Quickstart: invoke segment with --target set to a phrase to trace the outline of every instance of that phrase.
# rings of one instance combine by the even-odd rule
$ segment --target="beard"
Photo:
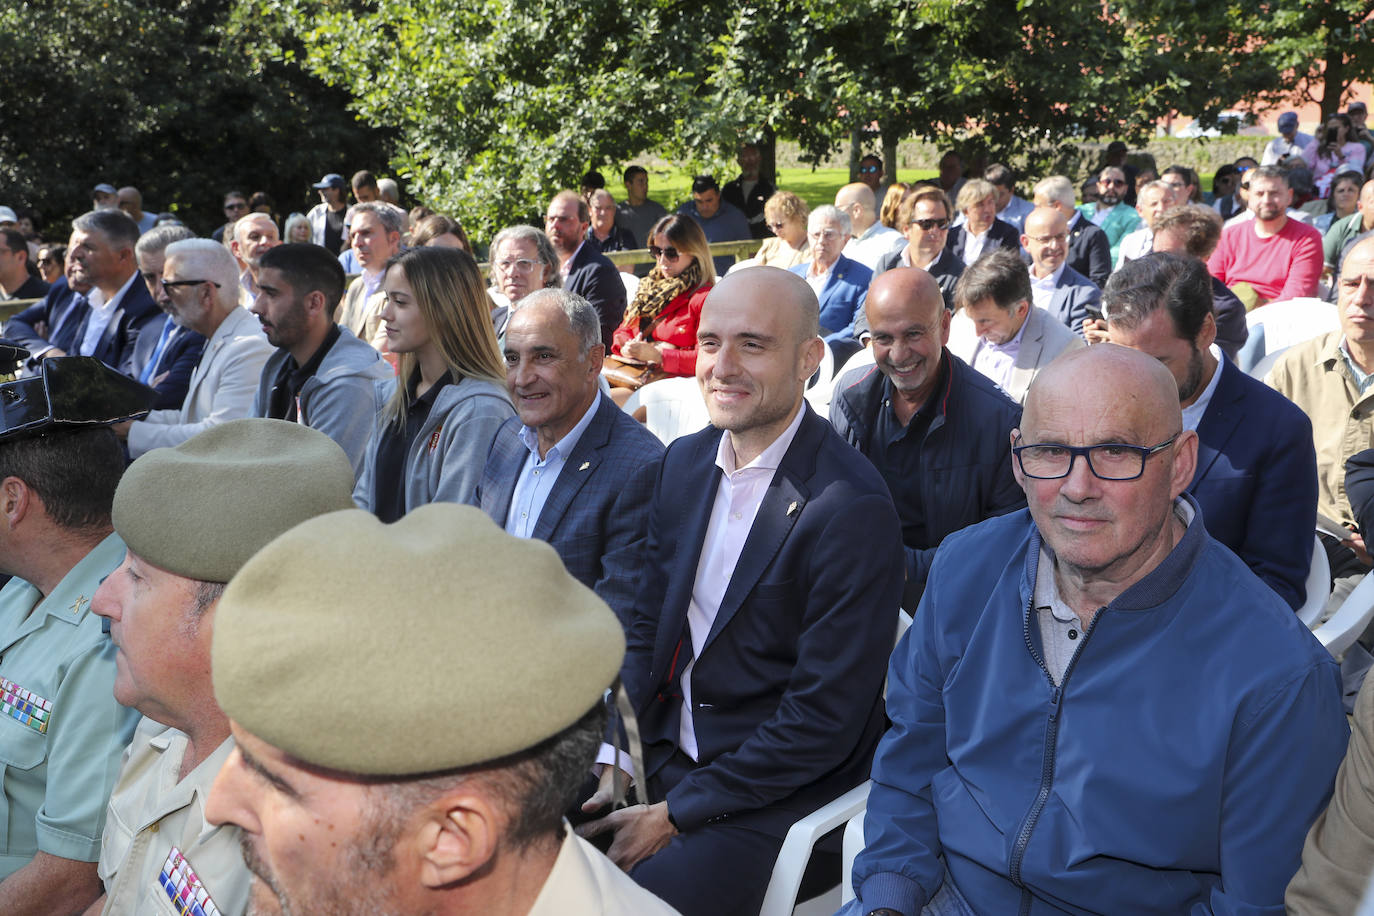
[[[1186,402],[1196,394],[1201,385],[1204,365],[1200,350],[1195,345],[1189,362],[1187,374],[1179,387],[1179,393],[1180,403]]]

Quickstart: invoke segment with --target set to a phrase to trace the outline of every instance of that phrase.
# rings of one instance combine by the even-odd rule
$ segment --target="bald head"
[[[819,336],[819,304],[815,293],[803,278],[788,271],[772,267],[755,267],[733,272],[714,286],[703,308],[703,314],[714,300],[749,301],[779,312],[782,322],[778,327],[787,329],[790,336],[800,343]]]
[[[904,267],[885,271],[872,282],[865,305],[866,314],[872,325],[878,313],[890,313],[896,309],[932,322],[938,318],[937,309],[944,310],[944,302],[938,283],[930,273],[920,268],[908,268]]]
[[[1063,264],[1068,252],[1068,222],[1064,214],[1054,206],[1037,206],[1026,218],[1020,244],[1027,249],[1032,259],[1032,270],[1035,276],[1042,277],[1054,272]]]
[[[1067,402],[1078,403],[1084,413],[1130,418],[1146,427],[1139,430],[1141,442],[1152,437],[1164,438],[1178,431],[1182,424],[1177,385],[1173,377],[1160,361],[1137,350],[1110,344],[1100,344],[1062,354],[1038,373],[1031,385],[1025,405],[1022,425],[1025,441],[1036,441],[1030,437],[1041,415],[1060,409]]]
[[[834,205],[838,208],[844,209],[857,203],[872,212],[876,207],[876,199],[873,191],[867,184],[856,182],[844,186],[837,192]]]

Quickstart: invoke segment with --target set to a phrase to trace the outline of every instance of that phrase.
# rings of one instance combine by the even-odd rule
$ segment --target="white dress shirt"
[[[980,235],[976,235],[970,230],[966,229],[964,247],[960,257],[967,266],[974,263],[984,250],[989,231],[986,231]]]
[[[570,431],[549,449],[543,459],[539,457],[538,436],[535,429],[523,425],[518,435],[529,452],[518,476],[505,523],[505,530],[514,536],[527,538],[532,536],[545,503],[567,460],[590,423],[601,403],[601,395],[598,391],[589,408]]]
[[[1029,313],[1013,338],[1004,344],[994,344],[981,337],[975,348],[972,363],[974,369],[996,383],[1005,390],[1009,390],[1010,376],[1018,356],[1022,340],[1030,318]]]
[[[82,356],[92,356],[110,323],[114,320],[124,297],[135,281],[141,282],[140,276],[136,270],[107,303],[104,299],[104,293],[98,288],[92,288],[86,297],[90,305],[89,318],[84,336],[78,344],[77,353]]]
[[[1045,278],[1037,278],[1032,271],[1030,275],[1030,281],[1034,307],[1048,309],[1052,303],[1054,291],[1058,284],[1064,270],[1066,262]]]
[[[817,297],[819,299],[830,277],[837,260],[827,267],[824,272],[816,273],[816,262],[812,261],[805,277],[806,281]]]
[[[1183,429],[1196,431],[1208,407],[1218,385],[1226,358],[1214,343],[1208,348],[1211,355],[1218,361],[1211,378],[1201,394],[1195,402],[1182,410]]]

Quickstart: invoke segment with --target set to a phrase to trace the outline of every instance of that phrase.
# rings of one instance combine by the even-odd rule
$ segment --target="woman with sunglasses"
[[[650,232],[649,252],[655,259],[655,266],[640,283],[621,324],[614,332],[612,354],[649,363],[674,376],[694,376],[696,360],[696,336],[702,305],[716,277],[707,239],[698,224],[686,214],[673,214],[659,220]],[[625,392],[620,400],[628,399],[629,389],[614,389],[613,396]]]
[[[385,297],[381,315],[390,352],[399,354],[398,379],[378,383],[390,396],[380,412],[354,493],[354,501],[389,524],[418,506],[436,501],[468,502],[480,478],[489,446],[498,428],[514,414],[505,385],[505,370],[491,323],[487,298],[476,262],[468,253],[456,248],[422,247],[409,250],[389,260],[382,286]]]
[[[810,249],[807,232],[807,223],[810,211],[806,203],[797,195],[787,191],[777,191],[767,200],[764,207],[765,221],[774,236],[764,240],[754,259],[758,266],[772,266],[787,269],[810,261]]]

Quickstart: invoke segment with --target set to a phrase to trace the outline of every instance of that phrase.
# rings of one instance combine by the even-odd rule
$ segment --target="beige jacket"
[[[207,824],[204,815],[205,802],[214,779],[233,749],[232,738],[225,741],[182,780],[177,779],[189,743],[186,734],[145,717],[141,720],[125,756],[108,809],[98,869],[106,894],[103,916],[154,916],[179,913],[171,904],[163,873],[170,858],[180,863],[165,875],[175,888],[178,881],[199,886],[223,916],[238,916],[246,910],[252,877],[242,860],[239,846],[240,828]]]
[[[564,827],[565,836],[555,863],[528,916],[679,916],[677,911],[635,882],[586,841],[577,836],[565,822]]]
[[[1374,386],[1362,396],[1339,348],[1343,332],[1333,331],[1293,347],[1282,355],[1266,379],[1267,384],[1287,397],[1307,414],[1312,423],[1319,478],[1318,511],[1337,521],[1354,524],[1355,520],[1345,488],[1345,461],[1355,454],[1374,446]]]

